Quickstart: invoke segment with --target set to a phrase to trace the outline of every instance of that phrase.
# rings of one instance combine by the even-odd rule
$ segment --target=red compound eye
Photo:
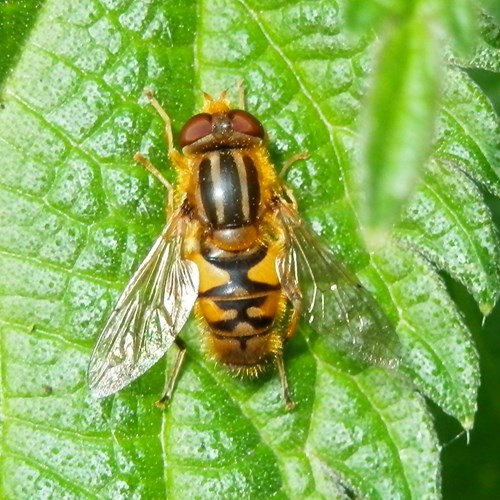
[[[202,113],[193,116],[186,122],[181,131],[179,142],[180,146],[183,147],[190,145],[194,142],[212,133],[212,116],[207,113]]]
[[[229,117],[231,120],[232,126],[234,131],[247,135],[257,137],[263,139],[265,135],[264,129],[262,125],[254,116],[247,112],[242,110],[234,110],[229,113]]]

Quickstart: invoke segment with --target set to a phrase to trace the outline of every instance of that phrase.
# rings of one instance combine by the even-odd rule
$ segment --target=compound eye
[[[261,123],[254,116],[247,112],[242,110],[234,110],[229,113],[229,117],[231,120],[232,126],[234,131],[247,135],[257,137],[263,139],[265,135],[264,129]]]
[[[206,113],[202,113],[193,116],[186,122],[181,131],[179,143],[182,148],[189,145],[202,138],[212,133],[212,115]]]

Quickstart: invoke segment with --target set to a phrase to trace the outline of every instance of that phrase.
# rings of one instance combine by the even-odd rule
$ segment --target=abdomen
[[[198,256],[190,257],[197,263],[200,273],[199,295],[197,309],[207,327],[206,346],[213,358],[246,375],[257,375],[262,367],[280,351],[282,346],[282,337],[276,330],[276,324],[282,313],[284,306],[284,301],[275,268],[275,262],[278,248],[261,244],[255,246],[243,252],[224,252],[214,246],[205,245]]]

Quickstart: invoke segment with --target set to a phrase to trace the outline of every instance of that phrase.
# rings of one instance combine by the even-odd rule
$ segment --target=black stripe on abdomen
[[[231,299],[212,299],[215,304],[222,310],[227,311],[235,311],[236,315],[233,319],[217,321],[208,323],[211,328],[217,331],[230,333],[234,332],[238,325],[245,323],[251,326],[247,335],[253,335],[257,332],[267,331],[272,325],[274,321],[274,317],[261,315],[257,316],[250,316],[247,311],[251,308],[259,308],[266,300],[267,296],[261,296],[257,297],[243,297]]]
[[[280,285],[269,284],[264,282],[258,282],[251,280],[248,276],[249,271],[266,257],[268,250],[267,246],[261,246],[251,253],[239,253],[234,255],[229,258],[222,258],[217,254],[213,254],[209,251],[202,250],[202,256],[206,261],[229,274],[229,278],[226,283],[210,289],[199,294],[199,297],[229,297],[234,295],[243,293],[248,294],[254,294],[280,290]]]

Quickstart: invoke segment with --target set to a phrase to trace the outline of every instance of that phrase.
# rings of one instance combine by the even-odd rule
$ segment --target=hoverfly
[[[96,344],[90,363],[88,377],[90,389],[98,398],[111,395],[129,384],[152,366],[175,344],[178,350],[163,396],[157,404],[162,407],[171,397],[185,353],[185,346],[179,335],[194,307],[201,324],[204,347],[211,357],[237,374],[254,377],[270,366],[276,366],[280,378],[284,401],[287,409],[294,406],[288,385],[283,359],[283,344],[296,333],[300,317],[305,318],[319,334],[332,337],[337,345],[364,360],[390,366],[397,364],[398,339],[392,326],[372,296],[346,269],[334,254],[308,229],[299,215],[295,198],[271,163],[265,144],[266,135],[262,124],[251,114],[244,110],[244,88],[240,87],[238,110],[231,107],[225,92],[216,100],[206,94],[202,112],[189,119],[182,128],[179,141],[182,153],[174,148],[170,118],[150,91],[145,94],[164,121],[169,157],[178,175],[177,187],[172,186],[151,163],[138,153],[134,157],[167,188],[167,225],[121,295]],[[282,173],[296,160],[305,157],[299,154],[284,165]]]

